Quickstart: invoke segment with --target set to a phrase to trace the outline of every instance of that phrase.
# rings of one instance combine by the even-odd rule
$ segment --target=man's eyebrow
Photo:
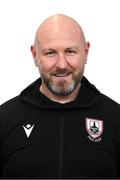
[[[50,47],[42,49],[41,53],[42,52],[55,51],[57,51],[57,48],[48,48]],[[66,46],[65,51],[68,50],[76,50],[80,49],[76,46],[69,46],[71,47],[67,47]]]
[[[56,51],[56,49],[50,48],[46,48],[42,50],[43,52],[50,51]]]
[[[72,46],[67,48],[65,49],[67,50],[73,49],[77,50],[80,49],[76,46]]]

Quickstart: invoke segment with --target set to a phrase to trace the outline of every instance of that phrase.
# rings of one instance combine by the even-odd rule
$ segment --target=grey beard
[[[54,94],[58,96],[66,96],[72,93],[76,88],[80,82],[81,79],[77,80],[73,80],[73,82],[69,85],[67,87],[63,87],[63,89],[60,88],[55,85],[53,84],[55,83],[53,83],[42,74],[41,73],[41,78],[44,83],[49,90],[50,91]]]
[[[75,87],[75,82],[71,83],[68,87],[64,88],[64,90],[62,90],[53,84],[54,85],[50,84],[47,86],[51,92],[55,94],[55,95],[62,96],[66,96],[70,94],[74,91]]]

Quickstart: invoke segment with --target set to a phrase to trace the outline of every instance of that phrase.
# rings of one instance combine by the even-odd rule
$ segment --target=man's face
[[[57,28],[54,28],[50,31],[41,33],[40,39],[38,39],[39,43],[37,45],[36,54],[35,59],[41,76],[42,82],[42,89],[46,89],[55,95],[62,96],[66,96],[72,93],[80,83],[81,80],[83,75],[85,63],[86,63],[89,45],[87,43],[83,45],[82,39],[80,33],[78,29],[70,29],[73,27],[64,27],[64,25],[62,29]]]

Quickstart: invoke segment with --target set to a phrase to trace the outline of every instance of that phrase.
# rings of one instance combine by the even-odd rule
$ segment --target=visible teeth
[[[60,75],[56,75],[54,76],[61,77],[68,76],[68,74],[58,74]]]

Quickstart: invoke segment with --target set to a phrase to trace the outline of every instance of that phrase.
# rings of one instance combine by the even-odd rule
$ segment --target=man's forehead
[[[45,36],[47,37],[43,37],[37,39],[39,39],[38,47],[42,49],[50,48],[57,49],[63,49],[76,47],[80,46],[79,47],[82,45],[82,41],[81,41],[80,37],[73,35],[75,36],[70,35],[72,36],[65,36],[59,37],[61,36],[56,36],[53,38]]]
[[[54,15],[43,22],[39,27],[36,33],[36,37],[40,43],[41,40],[42,44],[44,41],[45,43],[49,41],[59,40],[60,41],[65,39],[66,41],[70,40],[73,41],[77,39],[78,41],[78,38],[80,42],[81,38],[84,39],[84,35],[82,30],[79,24],[74,20],[70,17],[63,15]]]

